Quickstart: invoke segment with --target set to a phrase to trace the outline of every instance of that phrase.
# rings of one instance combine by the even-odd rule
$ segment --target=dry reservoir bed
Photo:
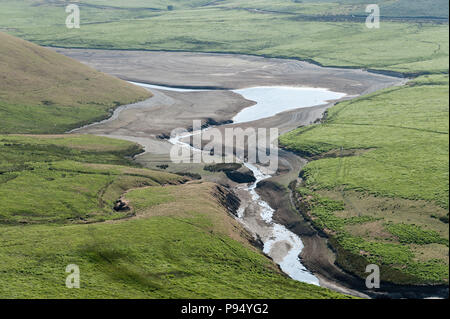
[[[324,68],[301,61],[274,59],[239,55],[194,53],[63,49],[56,49],[56,51],[81,61],[99,70],[126,80],[143,83],[176,87],[172,89],[150,86],[149,90],[155,95],[150,99],[133,105],[121,106],[110,119],[81,128],[75,132],[114,137],[137,142],[146,147],[146,153],[138,157],[137,161],[150,168],[156,168],[162,164],[168,164],[170,171],[202,174],[203,179],[229,186],[240,196],[244,210],[241,220],[251,233],[265,239],[265,252],[282,266],[291,249],[284,249],[292,244],[285,240],[273,241],[273,227],[264,227],[265,222],[259,211],[264,209],[254,203],[255,194],[249,194],[249,190],[231,181],[222,173],[205,173],[202,164],[174,164],[170,162],[169,153],[172,145],[166,138],[174,128],[191,128],[194,120],[201,120],[209,125],[218,126],[222,132],[228,127],[278,128],[280,135],[300,126],[311,124],[322,117],[325,110],[337,101],[352,98],[384,88],[405,83],[403,79],[351,69]],[[283,190],[267,186],[274,182],[287,186],[291,180],[295,180],[305,161],[292,153],[280,151],[278,172],[264,182],[265,188],[258,191],[264,203],[269,203],[273,209],[273,221],[281,224],[296,223],[294,234],[307,235],[302,222],[288,204],[289,198]],[[328,101],[304,101],[303,108],[287,108],[281,113],[269,111],[270,117],[261,116],[257,107],[264,104],[263,99],[255,106],[258,97],[252,98],[252,94],[258,94],[256,89],[242,90],[255,87],[273,87],[275,96],[279,90],[290,91],[289,87],[310,89],[304,91],[325,93],[323,89],[340,93],[328,95]],[[309,236],[305,242],[305,253],[301,256],[323,264],[313,268],[322,286],[345,292],[364,296],[333,280],[333,275],[340,275],[338,281],[345,282],[346,278],[335,266],[326,245],[316,243],[321,239]],[[266,95],[264,108],[278,100],[271,100],[267,90],[260,89],[260,95]],[[284,98],[284,104],[299,97]],[[233,119],[237,120],[238,124],[227,124]]]

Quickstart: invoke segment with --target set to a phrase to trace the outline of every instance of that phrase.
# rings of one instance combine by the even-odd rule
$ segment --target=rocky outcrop
[[[118,212],[126,212],[131,210],[131,209],[128,202],[122,199],[120,199],[115,202],[114,210]]]
[[[248,171],[241,172],[243,171],[229,171],[225,172],[226,176],[231,180],[237,183],[252,183],[256,182],[256,179],[251,171],[248,170]]]

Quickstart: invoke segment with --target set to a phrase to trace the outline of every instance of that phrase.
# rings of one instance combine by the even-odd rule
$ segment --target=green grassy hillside
[[[2,271],[0,278],[0,298],[6,298],[301,298],[341,298],[345,296],[318,287],[300,283],[289,279],[282,275],[266,257],[240,240],[231,238],[226,231],[215,225],[222,223],[232,226],[233,219],[208,195],[210,190],[208,184],[145,189],[147,196],[162,199],[153,203],[153,211],[159,211],[159,216],[141,218],[115,223],[54,227],[46,225],[26,226],[0,226],[0,267]],[[80,268],[80,289],[66,289],[65,284],[66,276],[65,267],[70,264],[77,264]],[[138,205],[140,200],[130,193],[131,205]],[[183,194],[189,194],[190,198],[186,198]]]
[[[364,262],[357,259],[382,263],[389,270],[381,273],[385,280],[402,283],[448,283],[448,230],[449,152],[448,125],[449,121],[448,86],[448,76],[425,76],[412,81],[405,87],[388,89],[357,99],[339,104],[329,110],[327,120],[322,124],[301,128],[281,137],[280,142],[284,147],[316,159],[307,165],[302,173],[305,182],[298,191],[299,198],[306,206],[305,211],[318,227],[328,233],[340,254],[338,261],[347,269],[364,276]]]
[[[59,133],[108,116],[111,110],[119,105],[135,102],[151,96],[149,92],[113,77],[96,71],[74,60],[39,46],[0,32],[0,133]]]
[[[40,137],[18,136],[0,136],[0,192],[2,196],[2,206],[0,212],[0,224],[68,223],[84,223],[129,217],[130,212],[115,212],[112,208],[124,191],[131,188],[180,182],[184,179],[178,176],[129,167],[131,163],[123,158],[140,151],[139,145],[116,140],[91,136],[74,136],[62,137],[44,136]]]
[[[379,5],[380,9],[380,15],[384,18],[402,18],[404,19],[414,17],[443,18],[448,18],[448,1],[444,0],[416,0],[412,1],[406,0],[381,0],[376,2],[369,0],[342,0],[338,1],[326,0],[303,0],[299,1],[293,0],[278,1],[254,0],[231,0],[220,3],[216,3],[217,6],[251,8],[288,14],[296,14],[301,15],[303,19],[311,18],[322,19],[326,16],[336,18],[357,19],[361,16],[367,16],[365,10],[367,5],[375,3]]]
[[[249,244],[248,236],[222,205],[216,185],[205,183],[180,185],[186,178],[166,173],[138,168],[124,158],[140,151],[140,147],[133,143],[93,136],[46,136],[2,135],[0,139],[0,273],[0,298],[345,298],[340,294],[291,280],[281,273],[270,260]],[[65,269],[68,264],[77,264],[80,268],[82,289],[67,289],[65,285],[66,276]],[[117,212],[112,208],[118,198],[129,204],[130,211]]]

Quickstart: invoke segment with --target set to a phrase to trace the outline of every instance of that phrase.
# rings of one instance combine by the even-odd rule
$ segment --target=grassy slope
[[[2,196],[2,206],[0,212],[0,224],[68,223],[90,222],[127,217],[129,212],[113,212],[114,201],[118,199],[125,190],[134,187],[149,185],[156,185],[183,180],[178,176],[129,167],[131,162],[124,159],[124,155],[131,155],[141,150],[138,145],[121,141],[91,136],[44,136],[40,137],[20,136],[0,136],[0,192]]]
[[[220,203],[213,184],[160,186],[168,183],[175,185],[185,180],[177,175],[134,167],[124,156],[139,152],[137,144],[95,136],[58,136],[2,135],[0,139],[0,192],[2,196],[0,214],[0,298],[244,298],[338,298],[342,295],[287,279],[270,261],[248,243],[246,233]],[[74,263],[81,267],[81,290],[70,290],[65,287],[65,266]],[[124,197],[133,209],[127,212],[115,212],[112,208],[116,200]]]
[[[303,0],[298,2],[290,0],[278,1],[256,0],[222,0],[216,1],[204,0],[113,0],[85,0],[80,2],[85,5],[100,6],[104,8],[119,8],[140,9],[145,8],[150,11],[167,11],[168,6],[172,6],[174,10],[210,7],[236,8],[256,8],[264,10],[269,10],[287,13],[298,13],[339,15],[346,14],[360,14],[365,13],[365,8],[367,4],[374,3],[369,0],[340,0],[338,4],[330,0]],[[412,17],[448,17],[448,2],[445,0],[415,0],[413,4],[407,0],[381,0],[377,2],[383,12],[381,16]]]
[[[359,156],[337,159],[330,158],[310,163],[307,172],[311,184],[319,184],[329,188],[345,184],[347,188],[369,190],[381,196],[397,196],[410,199],[422,199],[432,201],[444,208],[448,208],[448,116],[448,76],[429,76],[430,82],[422,82],[420,78],[403,87],[389,89],[347,102],[341,103],[330,109],[325,124],[300,129],[291,132],[281,138],[282,145],[293,150],[302,150],[305,155],[311,156],[337,149],[365,149],[370,150]],[[321,172],[317,171],[320,166]],[[326,165],[327,170],[323,170]],[[362,181],[361,176],[365,177]]]
[[[210,195],[212,184],[161,187],[152,187],[127,194],[132,205],[138,206],[152,197],[153,202],[143,204],[148,209],[139,211],[143,218],[116,223],[106,223],[87,226],[77,225],[58,227],[43,225],[21,227],[1,226],[0,265],[2,272],[0,279],[0,297],[15,298],[212,298],[338,298],[344,296],[317,287],[293,281],[280,274],[268,259],[244,242],[242,238],[231,239],[228,233],[238,233],[229,227],[240,227]],[[69,264],[76,264],[80,267],[81,289],[66,289],[65,284],[65,267]],[[159,215],[146,217],[146,213]]]
[[[300,4],[293,1],[277,1],[255,0],[233,0],[225,2],[230,3],[229,7],[234,7],[255,8],[263,10],[268,10],[290,14],[294,13],[306,16],[318,18],[325,15],[339,17],[352,15],[357,17],[361,14],[364,18],[368,15],[365,11],[367,4],[373,4],[374,2],[369,0],[342,0],[338,1],[326,0],[302,0]],[[448,18],[448,2],[445,0],[416,0],[412,3],[408,0],[381,0],[376,2],[379,6],[381,16],[386,18],[393,17],[403,18],[414,17],[423,17]]]
[[[44,5],[30,7],[30,1],[4,1],[0,3],[0,13],[4,15],[0,20],[0,27],[6,31],[32,41],[45,45],[118,49],[173,50],[236,52],[272,56],[279,56],[312,60],[327,65],[360,67],[392,70],[407,73],[434,72],[448,72],[448,24],[406,23],[383,21],[380,29],[367,29],[361,19],[356,22],[348,21],[340,22],[311,20],[311,16],[325,16],[339,14],[343,6],[331,3],[294,3],[290,1],[226,1],[204,6],[209,1],[174,1],[175,11],[166,11],[167,4],[160,1],[142,1],[108,1],[107,9],[84,5],[88,3],[107,4],[100,1],[81,1],[82,29],[68,30],[63,23],[65,15],[60,6],[43,1]],[[255,13],[244,9],[258,7],[271,9],[281,12]],[[43,12],[45,16],[29,24],[29,17]],[[445,11],[442,4],[431,6],[436,9],[430,15]],[[409,5],[411,10],[419,8],[422,2]],[[162,11],[149,10],[144,8],[156,8]]]
[[[353,258],[364,258],[402,271],[402,275],[388,271],[384,272],[384,279],[396,282],[428,283],[433,282],[448,282],[448,200],[449,178],[448,156],[449,152],[448,135],[448,76],[425,76],[412,81],[405,87],[389,89],[347,102],[341,103],[329,110],[329,115],[325,123],[295,130],[281,137],[281,144],[285,147],[311,157],[323,154],[334,154],[337,158],[329,157],[314,161],[307,165],[302,174],[305,180],[304,188],[299,190],[302,200],[306,201],[315,224],[326,231],[335,241],[335,245],[344,249],[341,253],[341,264],[355,273],[364,274],[361,262],[347,262]],[[339,157],[349,150],[361,150],[357,156]],[[309,190],[317,191],[315,195],[310,195]],[[349,251],[354,257],[345,257]]]
[[[111,110],[119,105],[131,103],[149,97],[149,92],[108,75],[96,71],[74,60],[39,46],[11,36],[4,33],[0,33],[0,126],[0,133],[58,133],[107,116]]]

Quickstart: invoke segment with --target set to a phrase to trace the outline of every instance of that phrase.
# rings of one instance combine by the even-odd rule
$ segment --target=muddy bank
[[[191,128],[194,120],[200,120],[204,123],[211,125],[228,122],[232,116],[241,110],[254,104],[254,102],[243,99],[240,95],[229,91],[212,91],[190,92],[189,93],[157,90],[152,90],[154,96],[147,100],[127,106],[121,109],[120,113],[109,119],[94,125],[90,125],[76,131],[99,135],[113,135],[133,136],[138,138],[161,137],[168,136],[174,128]]]
[[[125,79],[140,82],[165,85],[174,87],[240,89],[257,86],[285,86],[319,88],[327,88],[333,91],[348,94],[343,100],[395,85],[401,85],[406,80],[380,74],[374,74],[361,70],[338,68],[324,68],[310,63],[294,60],[274,59],[243,55],[198,53],[71,49],[53,48],[58,52],[78,60],[106,73]],[[179,92],[156,89],[150,89],[154,97],[146,101],[125,107],[118,116],[102,123],[85,127],[77,132],[122,138],[142,144],[146,149],[158,154],[167,154],[170,146],[158,137],[167,137],[174,128],[191,128],[193,120],[201,120],[205,123],[227,123],[244,108],[254,105],[253,101],[246,100],[240,95],[230,91],[222,90],[191,92]],[[278,128],[281,135],[300,126],[310,124],[322,117],[326,109],[333,105],[334,101],[324,105],[293,110],[277,114],[272,117],[239,125],[239,127]]]
[[[302,239],[304,246],[300,258],[305,267],[315,275],[319,280],[321,286],[330,289],[355,296],[364,298],[368,298],[369,294],[362,292],[366,289],[365,282],[344,272],[334,264],[335,258],[333,251],[329,247],[326,238],[320,236],[318,232],[299,214],[295,210],[291,201],[289,189],[279,184],[269,180],[261,182],[258,186],[257,191],[275,210],[274,221],[286,226],[289,230],[298,235]]]

